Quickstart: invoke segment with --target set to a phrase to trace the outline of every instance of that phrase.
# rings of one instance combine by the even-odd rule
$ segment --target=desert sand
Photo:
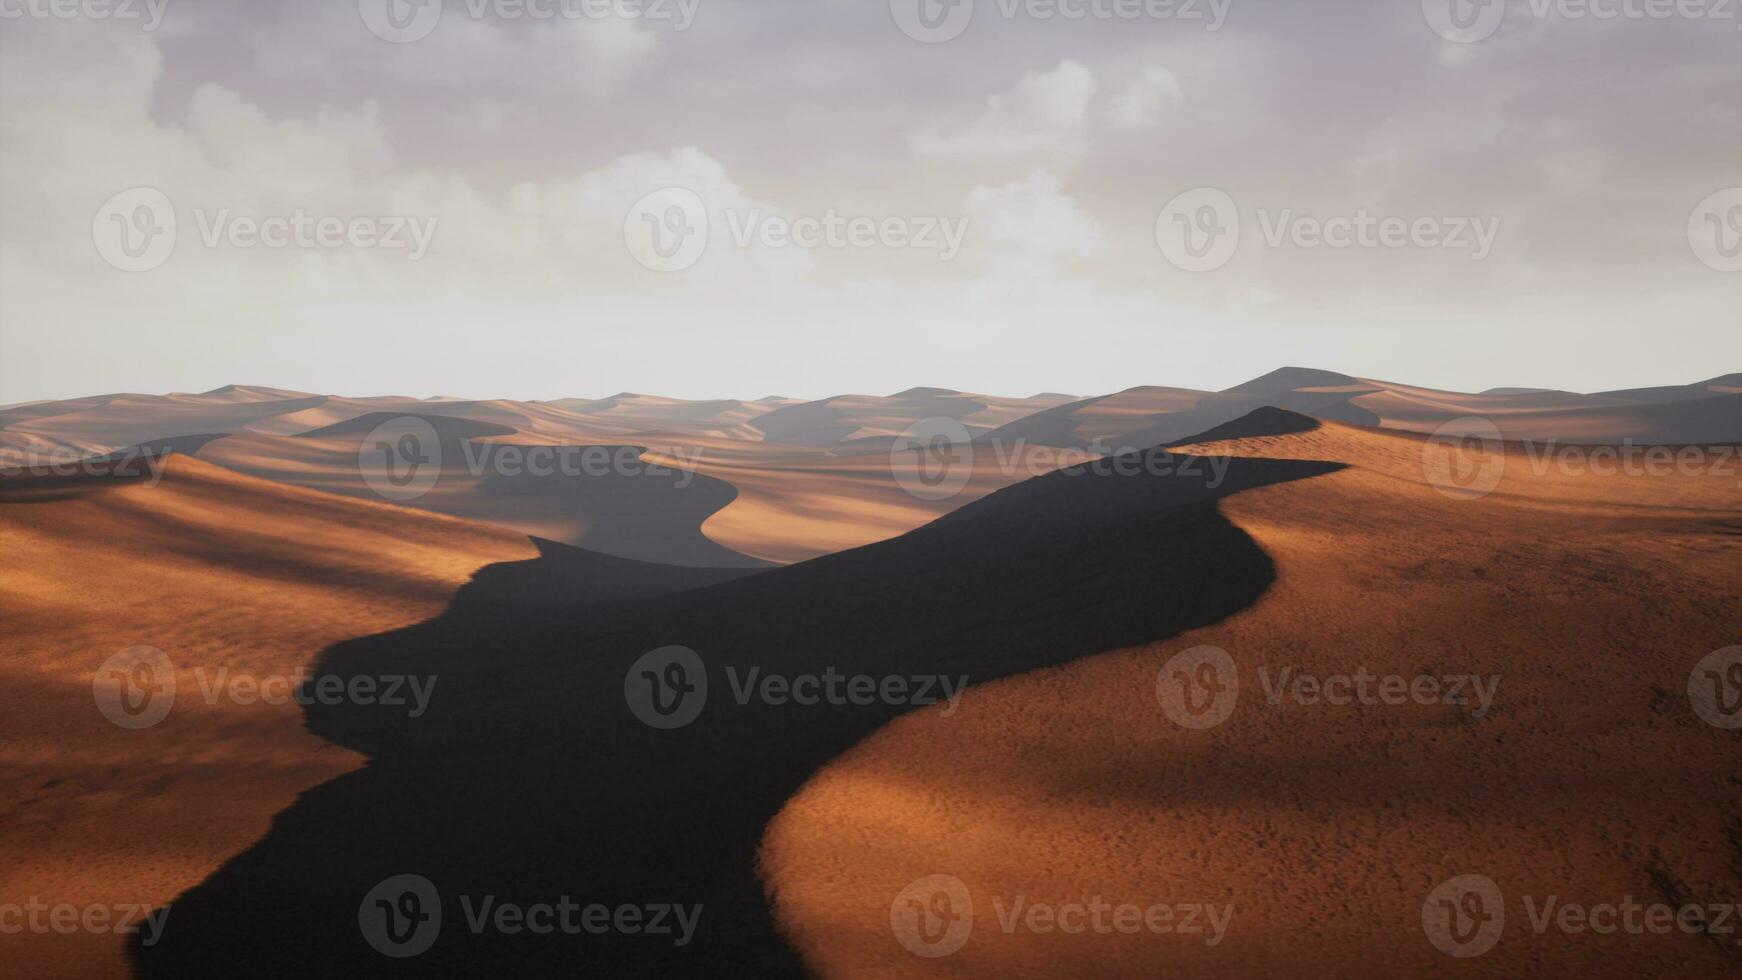
[[[1594,976],[1733,969],[1733,953],[1699,937],[1625,943],[1529,932],[1517,897],[1737,901],[1738,741],[1690,716],[1685,693],[1692,663],[1742,636],[1741,492],[1734,472],[1615,476],[1540,463],[1541,444],[1445,447],[1420,435],[1473,412],[1519,440],[1712,441],[1742,429],[1735,375],[1692,386],[1587,395],[1519,390],[1448,393],[1289,368],[1225,392],[1146,388],[1098,398],[1001,399],[922,388],[883,398],[690,402],[636,394],[545,402],[333,397],[240,385],[192,396],[109,395],[0,410],[0,450],[105,452],[147,437],[177,446],[163,481],[7,479],[0,491],[1,595],[8,623],[8,761],[24,791],[0,828],[12,851],[33,855],[4,881],[10,892],[81,903],[171,903],[174,927],[151,948],[110,936],[30,937],[30,975],[350,975],[383,969],[356,931],[356,898],[386,876],[416,870],[452,893],[703,903],[709,924],[683,949],[630,938],[443,934],[441,955],[395,964],[405,972],[452,976],[501,967],[647,977],[710,971],[837,976],[1296,976],[1530,974],[1551,964]],[[809,712],[729,699],[723,669],[945,674],[972,683],[957,711],[878,704]],[[1222,903],[1235,909],[1225,941],[1001,931],[994,905],[1019,894],[1028,902]],[[1279,670],[1497,676],[1499,696],[1481,719],[1448,705],[1338,707],[1268,702],[1260,678]],[[219,668],[247,677],[439,675],[442,693],[414,724],[380,706],[207,703],[201,688]],[[1451,961],[1423,938],[1422,901],[1437,883],[1462,872],[1488,874],[1512,899],[1504,941],[1479,961]],[[647,651],[677,643],[701,653],[717,686],[706,715],[680,732],[648,730],[624,706],[624,673]],[[355,465],[363,436],[381,420],[413,414],[439,432],[445,469],[431,493],[400,506],[378,500]],[[176,662],[177,707],[161,725],[124,732],[92,709],[92,674],[111,653],[145,643]],[[1239,709],[1219,728],[1181,730],[1157,702],[1157,674],[1174,654],[1210,644],[1228,651],[1240,674]],[[896,941],[890,907],[913,880],[940,873],[968,883],[979,920],[959,953],[922,960]],[[456,459],[536,447],[615,447],[683,476],[553,480],[452,471]],[[941,417],[976,439],[955,470],[961,491],[932,500],[907,492],[890,451],[908,425]],[[1061,448],[1144,446],[1192,437],[1189,450],[1132,452],[1136,473],[1056,472]],[[1504,457],[1491,493],[1430,483],[1435,464],[1491,470]]]
[[[0,849],[12,857],[0,873],[0,892],[50,903],[159,906],[200,881],[264,833],[273,818],[303,791],[361,766],[364,758],[308,733],[299,704],[241,703],[225,694],[209,704],[201,687],[298,675],[335,641],[411,624],[437,614],[454,591],[482,566],[536,554],[524,535],[436,516],[269,483],[177,455],[154,487],[141,480],[39,480],[0,487],[0,617],[7,623],[0,710],[7,717],[3,764],[13,793],[0,822]],[[128,731],[108,721],[93,704],[93,677],[109,656],[141,644],[161,650],[175,666],[176,699],[166,718],[150,728]],[[8,935],[4,974],[23,978],[128,976],[122,935]]]
[[[1742,812],[1742,741],[1697,719],[1686,698],[1690,670],[1703,656],[1742,637],[1742,563],[1736,560],[1742,501],[1735,474],[1661,478],[1536,475],[1515,455],[1493,495],[1459,500],[1422,481],[1422,439],[1328,422],[1310,433],[1194,445],[1191,451],[1255,459],[1312,459],[1344,464],[1336,473],[1244,491],[1221,500],[1219,509],[1276,562],[1276,581],[1251,607],[1209,627],[971,689],[958,717],[923,711],[899,719],[819,773],[770,826],[763,852],[768,886],[785,933],[817,974],[830,977],[1525,976],[1711,976],[1736,971],[1742,948],[1710,936],[1534,935],[1521,896],[1580,903],[1736,901],[1742,894],[1737,814]],[[1233,907],[1227,938],[1210,947],[1203,936],[1003,931],[998,914],[1020,895],[1030,904],[1106,902]],[[1469,675],[1499,679],[1491,712],[1443,704],[1270,704],[1264,679],[1283,668],[1313,674]],[[1494,951],[1463,963],[1446,957],[1424,939],[1423,902],[1440,881],[1471,872],[1492,878],[1507,897],[1507,928]],[[938,873],[960,878],[973,898],[973,931],[958,953],[929,961],[914,956],[891,935],[891,905],[910,882]],[[1171,656],[1203,644],[1225,649],[1238,669],[1238,699],[1225,725],[1202,731],[1176,725],[1158,705],[1158,676]]]

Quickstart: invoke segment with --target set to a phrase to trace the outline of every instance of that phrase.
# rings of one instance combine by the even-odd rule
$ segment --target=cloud
[[[404,45],[385,44],[362,27],[355,4],[302,4],[295,17],[249,19],[234,28],[249,47],[252,62],[263,76],[308,82],[341,79],[361,84],[413,85],[425,97],[451,98],[453,93],[555,91],[571,98],[596,99],[613,91],[655,61],[661,52],[660,36],[641,20],[621,17],[506,20],[492,16],[472,17],[469,4],[449,3],[438,25],[428,36]]]
[[[950,160],[985,160],[1012,159],[1028,161],[1051,157],[1072,160],[1082,155],[1085,148],[1084,129],[1096,84],[1092,73],[1080,63],[1067,59],[1050,72],[1026,74],[1011,90],[991,96],[980,116],[953,130],[937,124],[914,133],[909,140],[912,150],[922,157]]]
[[[1073,260],[1095,258],[1103,245],[1101,226],[1083,214],[1074,200],[1062,193],[1060,177],[1045,171],[1036,171],[1023,179],[998,186],[977,185],[968,194],[965,206],[972,218],[973,238],[984,246],[982,253],[1000,273],[1015,268],[1027,273],[1038,267],[1056,268]]]
[[[1185,96],[1178,80],[1168,69],[1156,65],[1144,69],[1110,103],[1107,110],[1107,121],[1115,129],[1126,131],[1148,129],[1157,126],[1168,113],[1184,104]]]

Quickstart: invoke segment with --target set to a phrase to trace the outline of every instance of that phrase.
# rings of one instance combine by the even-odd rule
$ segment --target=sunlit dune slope
[[[888,396],[845,395],[811,402],[783,406],[752,421],[751,425],[763,433],[767,441],[810,446],[833,445],[876,436],[892,436],[925,419],[950,419],[958,421],[972,434],[980,434],[1059,403],[1064,396],[1037,395],[1032,398],[1003,398],[935,388],[914,388]]]
[[[1705,654],[1742,641],[1742,470],[1606,477],[1556,467],[1541,474],[1515,446],[1491,495],[1447,494],[1425,480],[1423,438],[1329,423],[1311,432],[1194,445],[1195,452],[1347,463],[1338,473],[1241,491],[1218,506],[1275,561],[1277,580],[1255,604],[1209,628],[972,688],[954,717],[928,710],[899,718],[821,771],[785,808],[764,836],[763,872],[780,924],[811,969],[823,977],[1605,977],[1734,975],[1742,949],[1712,936],[1535,932],[1524,901],[1714,903],[1742,901],[1742,738],[1702,723],[1688,704],[1689,674]],[[1475,718],[1475,704],[1313,704],[1268,696],[1285,668],[1297,674],[1497,677],[1491,710]],[[1226,937],[1212,947],[1208,934],[1037,931],[1003,923],[1017,897],[1027,903],[1233,906]],[[1499,945],[1481,957],[1454,960],[1428,942],[1422,912],[1431,889],[1458,874],[1485,874],[1502,889],[1506,919]],[[958,877],[973,898],[972,933],[953,955],[922,959],[897,942],[891,915],[905,887],[932,874]],[[1225,724],[1192,731],[1169,719],[1157,695],[1163,664],[1200,644],[1223,648],[1237,667],[1237,697]]]
[[[419,495],[399,501],[402,505],[488,523],[622,557],[684,565],[751,566],[762,564],[708,539],[700,530],[704,521],[735,499],[733,486],[702,473],[687,471],[683,460],[644,458],[643,446],[563,446],[506,424],[463,417],[417,415],[434,440],[421,450],[429,461],[429,484]],[[359,460],[376,426],[408,417],[381,411],[290,437],[246,433],[214,440],[199,448],[199,458],[255,476],[375,501],[384,499]]]
[[[524,535],[435,515],[341,498],[257,480],[181,455],[170,458],[161,480],[0,481],[0,619],[7,625],[0,651],[0,710],[7,719],[0,763],[10,792],[0,810],[0,895],[85,906],[167,902],[247,846],[299,792],[358,767],[362,758],[306,733],[299,704],[240,703],[225,693],[268,678],[294,676],[334,642],[411,624],[437,614],[476,568],[536,553]],[[93,699],[93,675],[117,651],[143,644],[160,649],[175,666],[176,699],[166,718],[150,728],[128,731],[106,720]],[[7,969],[20,977],[125,976],[123,935],[34,935],[9,945]]]

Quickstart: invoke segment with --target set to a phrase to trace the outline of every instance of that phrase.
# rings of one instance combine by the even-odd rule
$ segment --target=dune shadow
[[[304,793],[255,846],[176,901],[162,941],[131,950],[143,976],[798,976],[803,969],[778,935],[755,865],[767,822],[817,769],[914,705],[901,699],[805,705],[741,693],[749,676],[963,677],[976,684],[1213,624],[1256,601],[1275,577],[1269,557],[1218,511],[1217,499],[1245,489],[1321,475],[1341,466],[1319,462],[1179,457],[1158,449],[1132,455],[1130,471],[1054,472],[987,498],[896,539],[768,571],[663,567],[543,543],[540,558],[484,568],[435,620],[328,649],[316,672],[344,678],[435,677],[426,711],[416,718],[403,706],[309,702],[304,713],[313,733],[369,756],[367,767]],[[489,897],[495,904],[703,905],[691,940],[644,932],[475,928],[469,916]],[[425,877],[437,891],[442,924],[427,952],[395,959],[372,947],[359,925],[360,904],[379,882],[404,873]],[[642,722],[625,697],[644,653],[673,644],[691,648],[705,665],[706,696],[693,723],[665,731]]]

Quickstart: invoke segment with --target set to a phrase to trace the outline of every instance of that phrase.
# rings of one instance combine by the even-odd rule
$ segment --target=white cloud
[[[1178,80],[1168,69],[1158,66],[1144,68],[1110,103],[1107,112],[1108,123],[1116,129],[1130,131],[1153,128],[1173,110],[1184,104],[1185,96]]]
[[[1100,251],[1104,239],[1100,225],[1084,215],[1073,199],[1062,193],[1060,178],[1046,171],[1037,171],[1021,180],[994,187],[982,185],[973,188],[964,203],[973,221],[972,239],[982,246],[981,253],[1000,274],[1015,269],[1027,275],[1037,267],[1055,268],[1073,260],[1094,258]]]
[[[952,160],[1016,159],[1032,163],[1052,157],[1067,161],[1080,157],[1085,150],[1084,129],[1096,84],[1090,69],[1070,59],[1048,72],[1026,74],[1011,90],[989,97],[985,110],[975,119],[955,129],[935,124],[911,136],[910,147],[920,156]]]

